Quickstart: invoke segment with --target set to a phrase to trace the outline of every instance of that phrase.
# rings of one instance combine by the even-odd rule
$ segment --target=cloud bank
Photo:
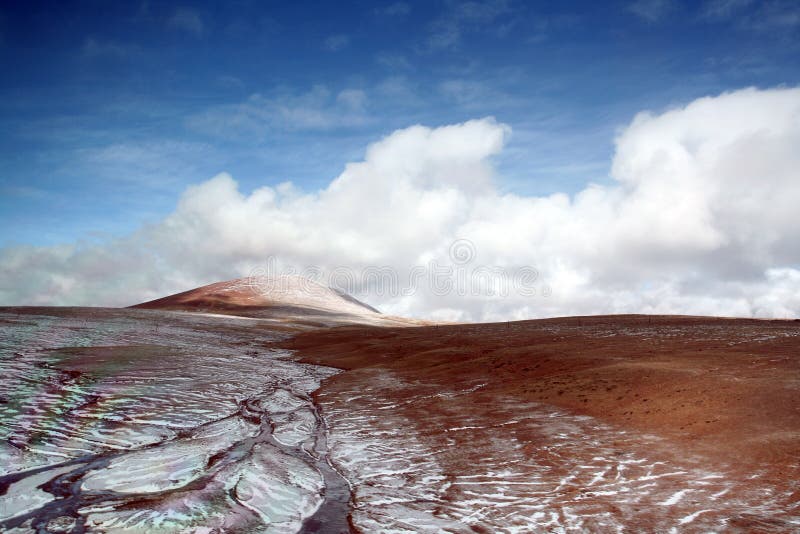
[[[474,247],[470,265],[495,267],[512,271],[531,266],[539,272],[535,294],[443,293],[423,284],[403,295],[367,294],[361,297],[384,311],[421,317],[467,320],[513,319],[557,315],[630,312],[703,314],[769,317],[798,317],[800,310],[800,169],[800,89],[744,90],[701,99],[659,114],[640,113],[618,134],[609,185],[589,184],[576,195],[524,196],[500,192],[491,162],[511,134],[510,128],[489,118],[436,128],[417,126],[399,130],[368,147],[363,161],[351,163],[323,191],[305,192],[288,183],[243,193],[226,173],[186,189],[172,214],[135,234],[103,245],[79,244],[55,247],[17,247],[0,250],[0,302],[4,304],[61,304],[126,305],[222,279],[245,276],[274,258],[278,269],[317,267],[327,273],[342,265],[355,270],[384,265],[403,278],[432,260],[447,265],[451,243],[464,238]]]

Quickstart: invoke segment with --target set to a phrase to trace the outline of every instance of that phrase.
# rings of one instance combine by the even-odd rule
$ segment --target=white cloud
[[[352,163],[322,191],[303,192],[288,184],[243,193],[226,173],[187,189],[171,216],[131,237],[105,245],[0,250],[0,301],[10,303],[128,304],[208,282],[247,274],[271,256],[279,258],[279,267],[315,265],[330,272],[340,265],[359,271],[372,265],[392,267],[404,281],[414,267],[435,260],[447,266],[449,246],[460,237],[474,244],[475,259],[464,267],[468,273],[483,265],[514,270],[529,265],[539,270],[535,296],[512,292],[507,297],[439,291],[423,283],[415,293],[391,298],[374,294],[365,300],[389,312],[455,319],[500,319],[583,313],[643,312],[773,316],[800,316],[800,219],[796,214],[800,192],[800,89],[745,90],[697,100],[686,106],[658,114],[640,113],[618,136],[611,170],[613,185],[589,185],[572,197],[562,194],[539,197],[504,194],[495,186],[491,158],[501,152],[510,128],[489,118],[438,128],[415,126],[397,131],[368,147],[363,161]],[[548,287],[552,296],[540,295]]]

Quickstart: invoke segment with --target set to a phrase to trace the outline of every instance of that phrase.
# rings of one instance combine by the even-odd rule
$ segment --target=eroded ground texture
[[[287,352],[268,348],[279,334],[255,321],[176,313],[110,310],[51,310],[0,313],[0,530],[16,532],[46,531],[55,532],[292,532],[313,527],[315,513],[334,529],[347,530],[347,485],[327,464],[323,423],[308,394],[336,370],[286,360]]]
[[[506,324],[403,327],[292,325],[264,319],[155,310],[37,309],[0,309],[0,531],[14,532],[620,532],[800,532],[800,323],[633,317],[567,319]]]

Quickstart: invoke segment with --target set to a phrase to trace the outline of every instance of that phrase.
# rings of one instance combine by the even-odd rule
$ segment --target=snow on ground
[[[573,415],[546,405],[495,398],[475,387],[449,391],[418,384],[405,384],[397,377],[377,371],[359,380],[359,386],[318,396],[330,431],[329,442],[334,463],[355,487],[353,522],[366,532],[540,532],[627,531],[632,524],[640,531],[723,531],[741,525],[758,525],[763,531],[786,532],[800,526],[800,505],[789,490],[773,488],[758,472],[748,476],[710,470],[700,459],[677,457],[657,438],[624,432],[589,417]],[[774,518],[761,524],[759,517]]]
[[[71,515],[80,517],[88,528],[105,532],[192,531],[197,527],[282,533],[296,531],[323,503],[324,483],[315,446],[319,425],[309,393],[318,388],[321,380],[337,372],[332,369],[296,363],[285,359],[286,353],[267,348],[277,337],[271,330],[232,319],[146,311],[94,310],[91,314],[60,312],[63,316],[0,314],[0,426],[0,463],[4,476],[0,482],[7,489],[0,497],[0,529],[30,532]]]
[[[293,362],[268,346],[278,337],[268,321],[178,313],[129,310],[0,313],[0,515],[0,530],[28,532],[77,521],[102,532],[182,531],[187,532],[236,531],[291,532],[301,529],[304,521],[324,507],[332,471],[323,468],[328,449],[332,465],[351,485],[352,522],[365,532],[554,532],[615,531],[698,532],[758,529],[769,533],[800,530],[799,486],[772,486],[767,472],[744,473],[706,466],[699,458],[681,457],[655,437],[635,434],[545,405],[494,396],[484,383],[449,388],[421,383],[408,383],[382,370],[364,370],[350,386],[323,390],[316,399],[325,424],[308,395],[337,370]],[[669,327],[638,330],[635,335],[670,336]],[[723,335],[709,328],[706,336]],[[753,338],[745,327],[741,338]]]
[[[214,284],[214,289],[220,293],[234,293],[243,295],[253,305],[258,305],[264,301],[297,306],[357,315],[372,315],[376,313],[373,309],[330,288],[302,276],[282,275],[284,276],[255,276]]]

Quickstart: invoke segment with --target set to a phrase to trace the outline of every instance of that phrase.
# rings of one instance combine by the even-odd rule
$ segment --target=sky
[[[800,310],[800,258],[791,233],[797,230],[791,207],[800,201],[797,159],[800,60],[800,4],[792,1],[710,0],[706,1],[556,2],[484,1],[138,3],[80,2],[3,2],[0,15],[0,304],[122,305],[222,279],[245,276],[273,261],[283,269],[389,267],[405,278],[415,267],[435,261],[453,266],[452,244],[463,243],[479,265],[518,274],[523,267],[536,269],[536,295],[441,294],[429,287],[392,295],[371,294],[363,281],[349,290],[387,311],[423,317],[472,320],[629,311],[796,317]]]

